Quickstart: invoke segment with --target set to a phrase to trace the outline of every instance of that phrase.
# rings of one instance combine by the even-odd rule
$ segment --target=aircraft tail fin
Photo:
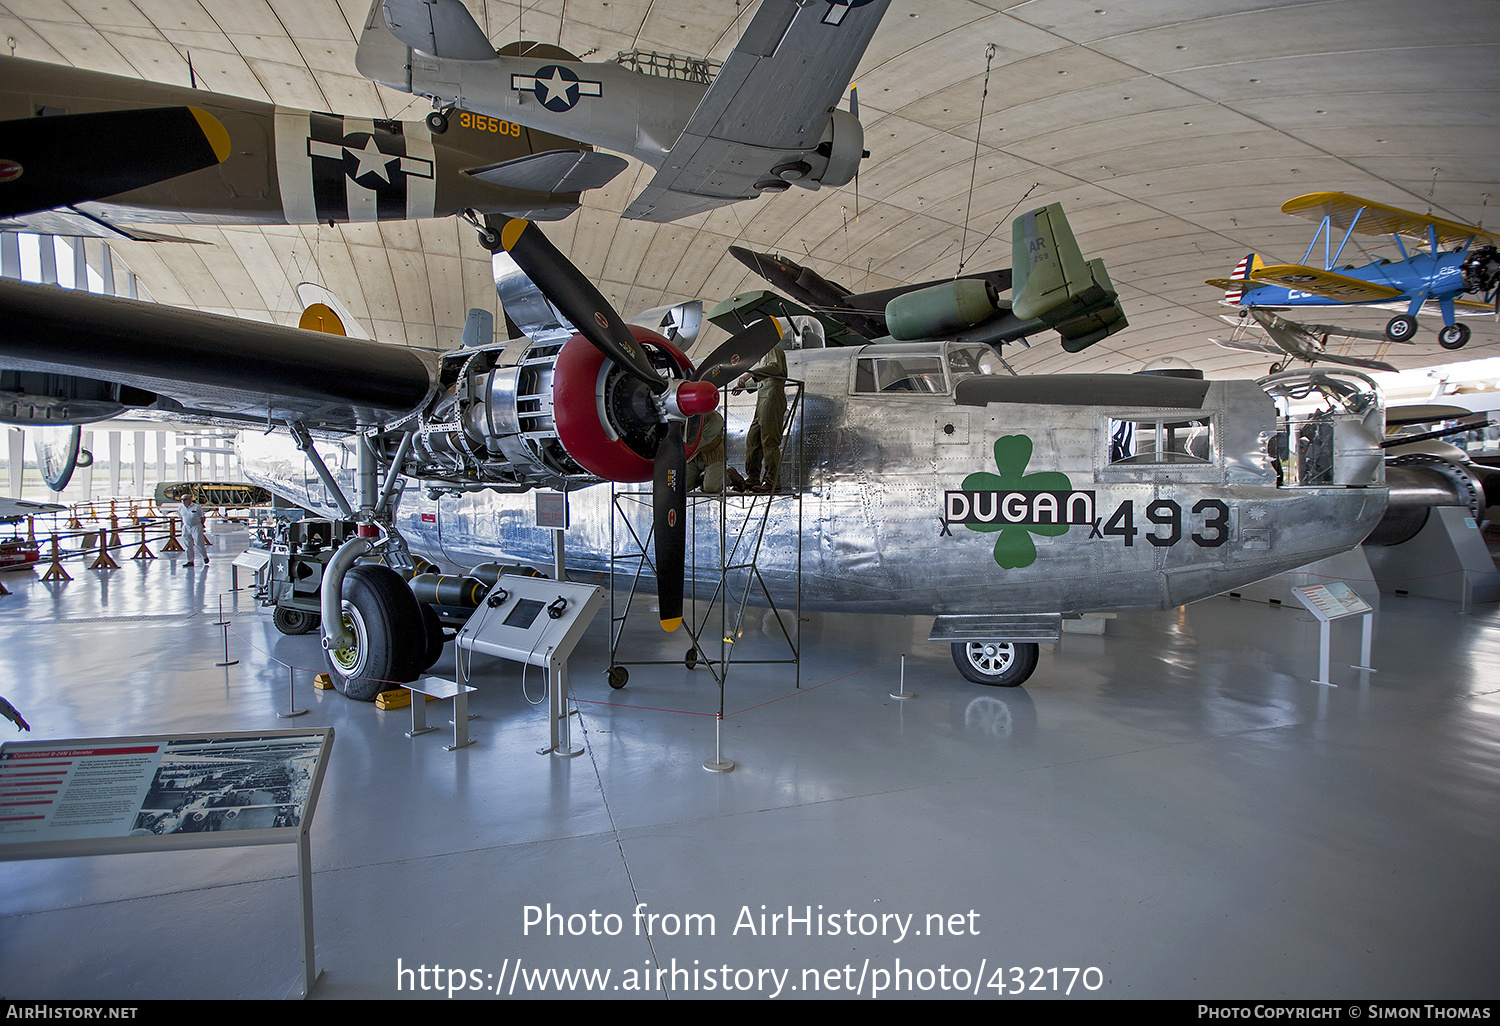
[[[355,65],[360,74],[371,80],[409,94],[412,90],[409,47],[392,33],[386,24],[383,13],[384,0],[374,0],[357,43]]]
[[[1228,305],[1239,305],[1247,289],[1254,287],[1250,280],[1253,273],[1266,265],[1258,253],[1249,253],[1239,262],[1227,282],[1223,302]],[[1241,280],[1246,281],[1245,285],[1233,284]]]
[[[1039,320],[1062,333],[1066,350],[1076,352],[1126,326],[1125,316],[1102,260],[1085,260],[1060,204],[1052,204],[1020,216],[1013,222],[1012,311],[1018,318]]]
[[[481,61],[493,59],[497,54],[486,35],[460,0],[378,0],[375,6],[383,23],[399,41],[416,50],[444,59]]]
[[[1088,260],[1091,280],[1110,299],[1069,320],[1056,324],[1055,328],[1062,337],[1062,345],[1065,351],[1076,353],[1127,326],[1126,316],[1110,281],[1102,259]]]

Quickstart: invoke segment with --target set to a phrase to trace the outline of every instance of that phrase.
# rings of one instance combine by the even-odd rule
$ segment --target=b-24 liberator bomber
[[[426,124],[301,110],[194,89],[8,57],[0,65],[0,229],[156,241],[185,241],[142,226],[158,224],[252,225],[368,222],[466,215],[477,224],[486,213],[553,221],[578,209],[581,191],[603,186],[627,166],[626,160],[571,140],[466,111],[453,117],[453,131],[434,136]]]
[[[934,616],[931,639],[949,643],[964,675],[986,684],[1017,685],[1035,669],[1039,642],[1056,639],[1065,617],[1120,608],[1167,608],[1232,589],[1358,545],[1386,512],[1382,398],[1370,380],[1353,372],[1296,371],[1257,383],[1143,375],[1001,376],[990,346],[947,342],[787,351],[788,376],[801,383],[801,415],[791,424],[783,482],[801,492],[802,517],[772,510],[757,570],[777,603],[802,597],[802,608]],[[495,559],[547,564],[551,536],[531,526],[531,487],[574,491],[569,572],[606,572],[610,556],[608,481],[653,492],[633,527],[643,539],[654,529],[663,623],[681,614],[684,536],[681,471],[719,387],[773,343],[763,325],[720,346],[698,366],[648,329],[628,328],[529,222],[511,222],[500,234],[536,285],[576,326],[499,344],[471,335],[465,348],[439,354],[12,282],[0,282],[0,367],[51,374],[52,386],[86,394],[108,380],[122,405],[288,426],[299,448],[258,430],[243,433],[248,476],[306,507],[357,525],[322,571],[322,632],[329,665],[340,691],[365,700],[435,660],[431,622],[409,584],[373,556],[401,566],[409,549],[460,570]],[[718,528],[694,520],[698,564],[713,564]],[[744,418],[729,418],[730,454],[743,444]],[[216,339],[213,361],[202,360],[202,339]]]

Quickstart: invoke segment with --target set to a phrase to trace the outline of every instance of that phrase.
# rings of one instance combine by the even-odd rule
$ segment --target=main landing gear
[[[1439,333],[1439,343],[1444,349],[1455,350],[1461,348],[1469,341],[1471,334],[1470,328],[1463,324],[1455,324],[1443,327]]]
[[[1402,314],[1391,318],[1385,328],[1386,337],[1394,342],[1403,343],[1409,341],[1416,333],[1418,329],[1417,320],[1413,316]]]
[[[349,646],[325,651],[325,663],[337,691],[356,701],[371,701],[380,693],[416,679],[430,663],[426,660],[431,653],[430,626],[421,607],[406,582],[391,568],[373,564],[362,564],[350,568],[344,577],[342,605],[345,626],[354,639]]]
[[[1391,341],[1400,343],[1409,342],[1415,335],[1418,329],[1418,323],[1415,317],[1402,314],[1390,319],[1385,328],[1385,335]],[[1471,336],[1471,330],[1467,325],[1456,323],[1444,326],[1438,333],[1439,344],[1446,350],[1457,350],[1466,345]]]
[[[1002,642],[953,642],[951,648],[954,662],[964,677],[972,682],[991,686],[1014,687],[1023,683],[1034,671],[1038,663],[1039,647],[1036,643]]]

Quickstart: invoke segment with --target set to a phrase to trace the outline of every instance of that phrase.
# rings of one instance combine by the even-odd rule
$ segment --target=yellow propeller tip
[[[520,218],[514,218],[507,222],[501,231],[501,242],[504,249],[508,251],[514,246],[518,238],[530,224],[528,220]]]
[[[674,632],[682,622],[682,617],[677,617],[670,619],[665,619],[661,621],[661,625],[664,631],[669,632]]]

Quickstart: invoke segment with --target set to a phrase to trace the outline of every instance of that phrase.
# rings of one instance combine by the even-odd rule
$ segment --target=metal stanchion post
[[[222,608],[222,596],[219,597],[219,611],[220,619],[216,624],[223,630],[224,661],[215,664],[216,666],[225,667],[236,665],[239,660],[230,660],[229,655],[227,638],[229,622],[224,618]]]
[[[288,711],[277,714],[281,718],[293,718],[305,714],[309,710],[296,708],[294,698],[295,668],[287,663],[288,673]]]
[[[720,773],[726,773],[731,771],[737,766],[734,761],[723,758],[721,750],[721,735],[722,715],[715,718],[716,730],[716,754],[714,759],[705,761],[703,767],[708,771]]]
[[[904,687],[904,669],[905,653],[902,653],[900,667],[900,682],[898,691],[890,693],[890,697],[900,700],[907,700],[916,697],[914,693],[907,692]]]

